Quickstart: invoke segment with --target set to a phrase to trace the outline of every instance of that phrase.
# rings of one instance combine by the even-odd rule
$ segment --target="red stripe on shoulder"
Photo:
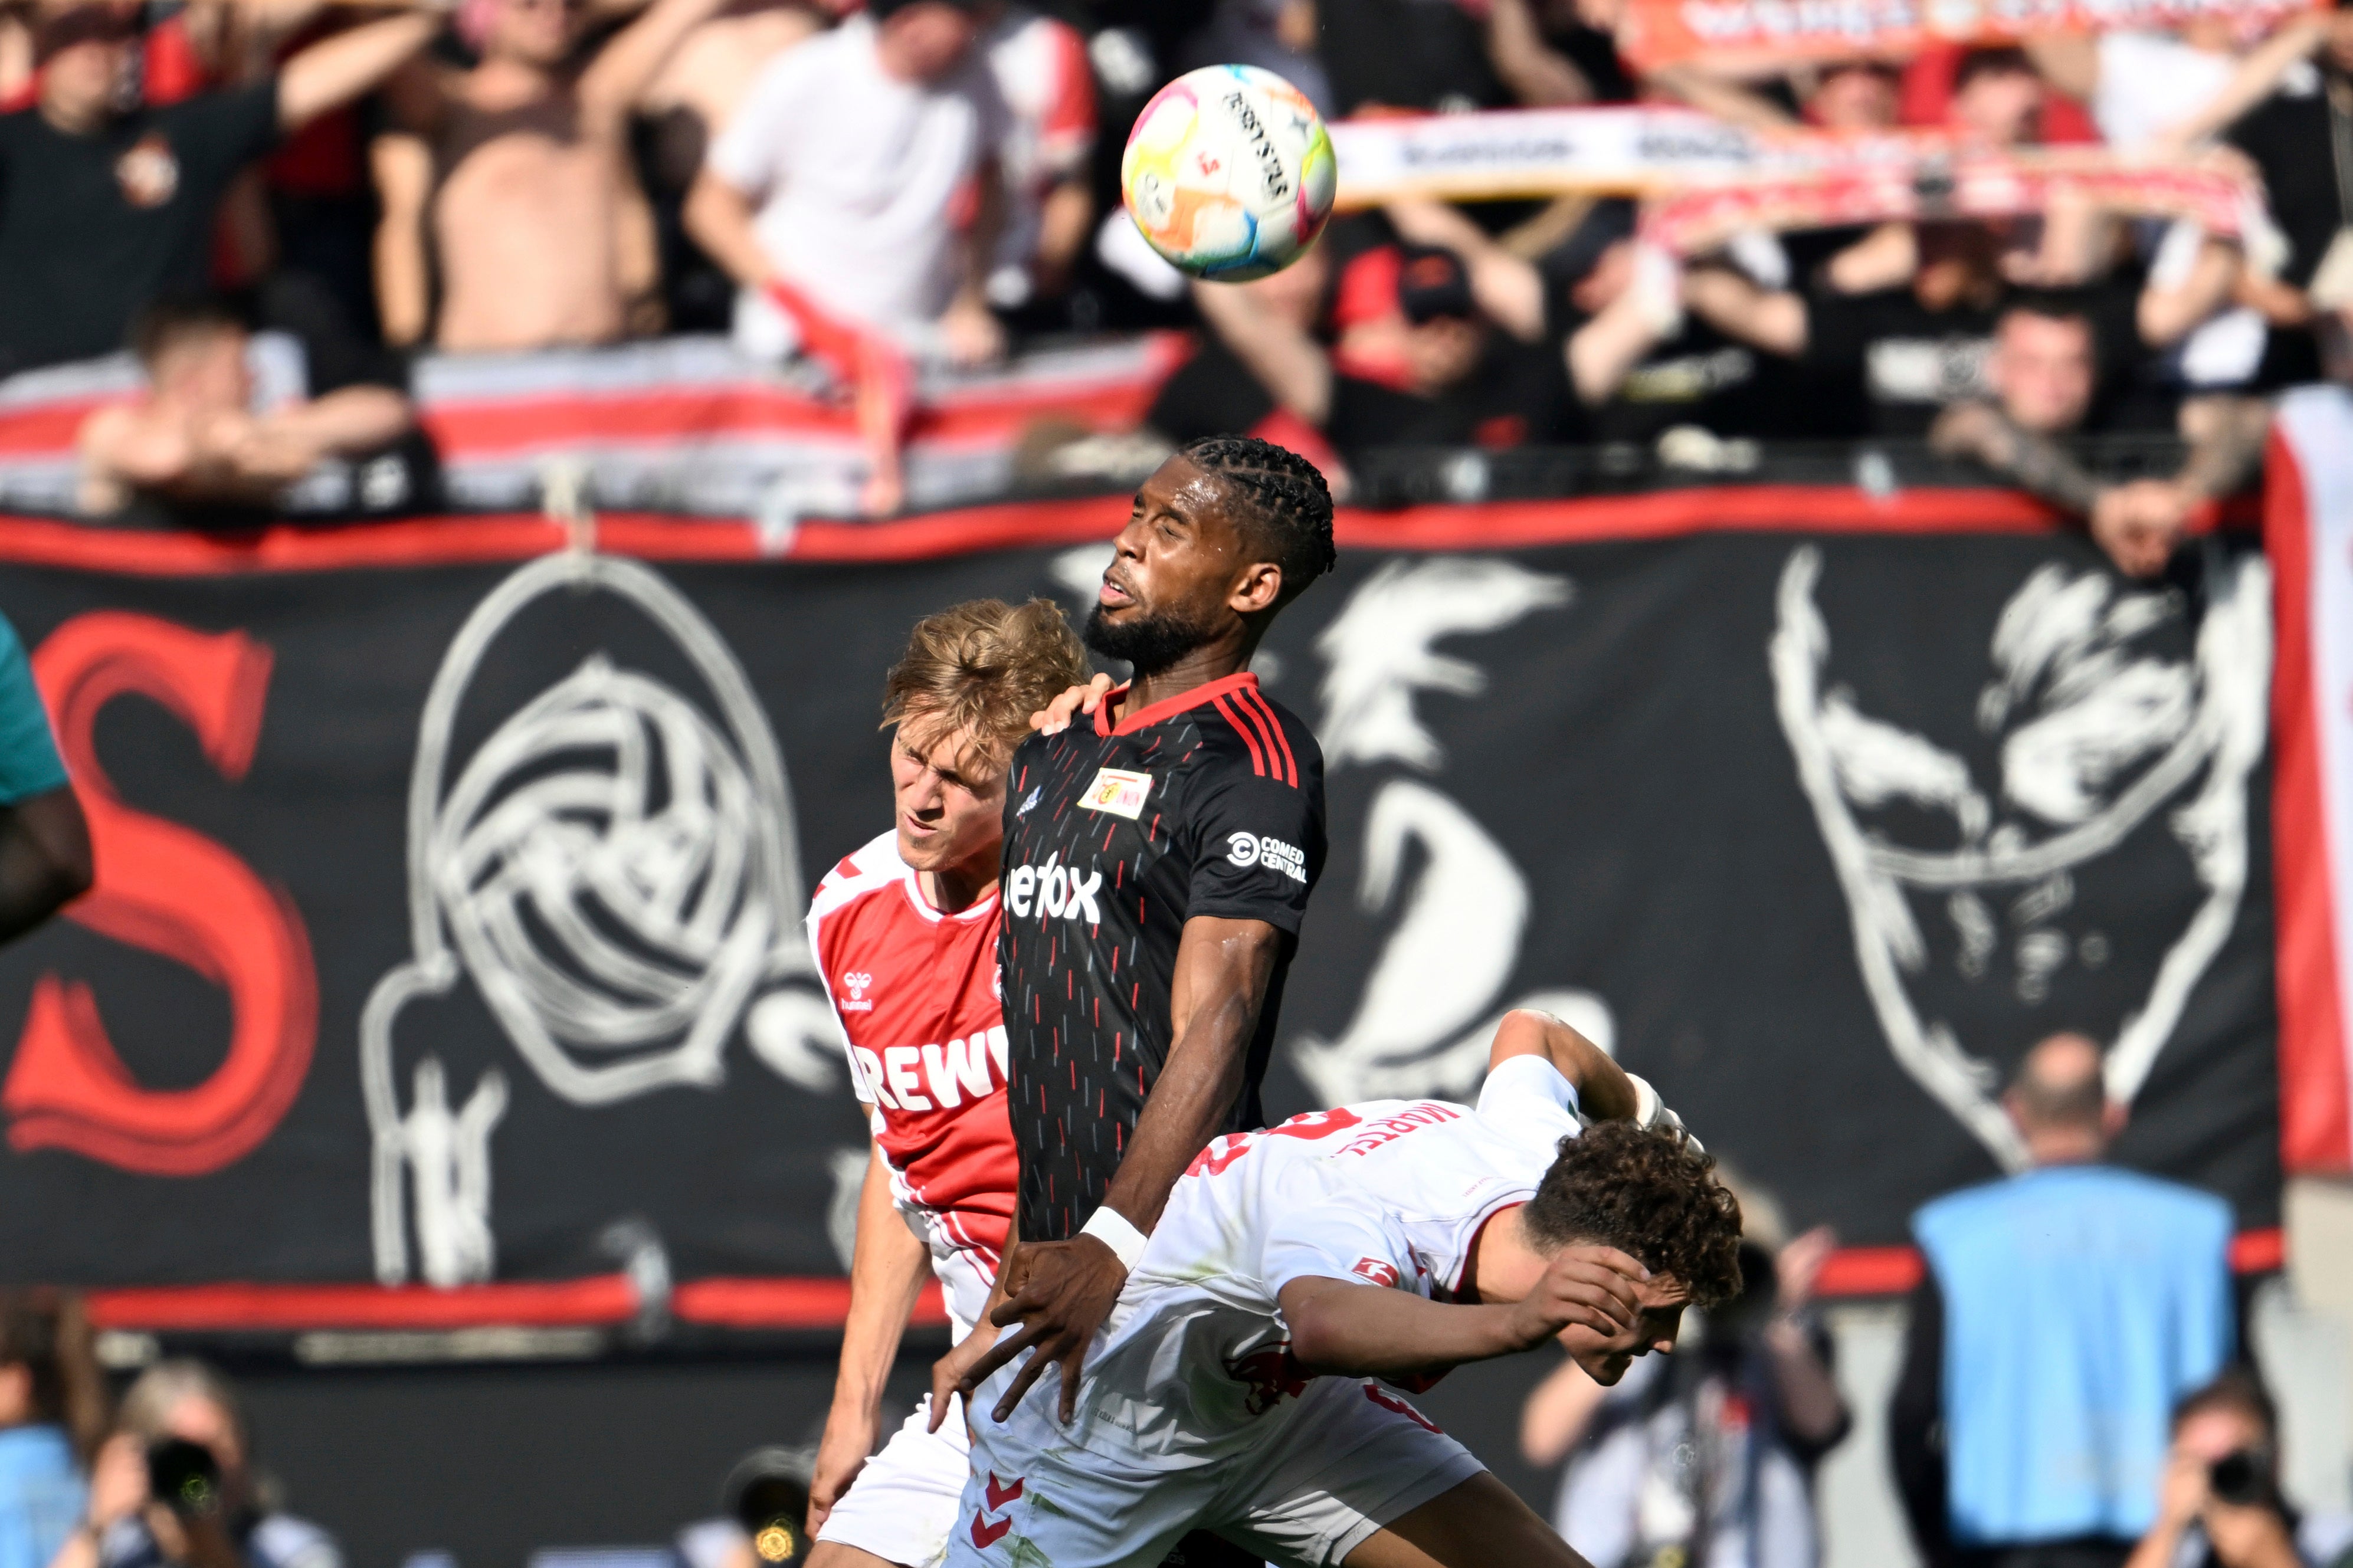
[[[1301,776],[1279,717],[1259,690],[1253,689],[1240,695],[1261,714],[1275,746],[1280,748],[1282,763],[1292,787],[1301,787]]]
[[[1275,738],[1268,732],[1269,726],[1261,710],[1248,701],[1250,692],[1239,691],[1234,694],[1235,704],[1249,727],[1249,732],[1255,734],[1263,747],[1268,763],[1267,774],[1279,783],[1293,783],[1285,774],[1282,755],[1278,752]]]
[[[858,876],[861,873],[855,861],[855,856],[842,858],[834,869],[834,875],[847,879]]]
[[[1252,762],[1254,772],[1260,777],[1269,776],[1267,759],[1251,728],[1229,706],[1226,696],[1221,695],[1212,700],[1214,706],[1243,740]]]

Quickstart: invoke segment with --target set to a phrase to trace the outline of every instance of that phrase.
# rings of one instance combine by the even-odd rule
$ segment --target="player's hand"
[[[1580,1329],[1601,1342],[1614,1342],[1638,1333],[1642,1307],[1639,1286],[1651,1278],[1647,1268],[1621,1250],[1609,1247],[1572,1246],[1556,1254],[1535,1289],[1514,1308],[1513,1331],[1520,1349],[1531,1348],[1570,1329]]]
[[[1002,1281],[1008,1299],[991,1312],[989,1321],[1003,1329],[1021,1324],[1021,1331],[1004,1337],[956,1385],[965,1397],[1024,1350],[1036,1350],[990,1414],[1001,1424],[1050,1364],[1060,1366],[1060,1420],[1066,1424],[1073,1418],[1085,1350],[1117,1300],[1127,1273],[1109,1247],[1093,1237],[1082,1235],[1069,1241],[1020,1244],[1006,1262]]]
[[[816,1455],[809,1487],[809,1504],[805,1523],[808,1533],[813,1539],[862,1468],[875,1447],[879,1424],[873,1408],[837,1401],[830,1411]]]
[[[1067,728],[1075,714],[1093,715],[1114,684],[1111,676],[1098,672],[1086,686],[1072,686],[1052,700],[1044,710],[1033,712],[1029,719],[1031,730],[1047,734],[1058,733]]]
[[[966,1376],[999,1337],[998,1328],[985,1318],[960,1342],[933,1365],[931,1382],[931,1401],[928,1431],[937,1432],[944,1421],[952,1399],[961,1396],[967,1389]],[[971,1385],[976,1385],[980,1376],[973,1377]]]

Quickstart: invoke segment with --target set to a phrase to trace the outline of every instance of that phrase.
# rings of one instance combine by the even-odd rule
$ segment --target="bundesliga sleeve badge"
[[[1084,808],[1108,813],[1131,820],[1139,818],[1154,777],[1148,773],[1102,767],[1082,795],[1080,803]]]

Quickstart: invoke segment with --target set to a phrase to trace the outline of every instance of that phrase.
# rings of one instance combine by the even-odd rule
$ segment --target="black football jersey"
[[[1245,1091],[1221,1132],[1261,1126],[1260,1092],[1297,931],[1326,854],[1322,756],[1308,726],[1260,692],[1256,677],[1244,671],[1109,721],[1109,706],[1053,736],[1031,735],[1015,752],[1008,774],[1000,946],[1005,1020],[1008,1037],[1008,1112],[1018,1153],[1020,1235],[1024,1240],[1068,1239],[1094,1211],[1114,1174],[1170,1045],[1172,973],[1185,921],[1195,916],[1263,920],[1284,934],[1271,984],[1247,1055]]]

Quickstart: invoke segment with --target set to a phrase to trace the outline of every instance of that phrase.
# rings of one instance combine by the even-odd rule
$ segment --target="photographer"
[[[160,1362],[139,1376],[123,1396],[116,1434],[101,1447],[92,1471],[88,1518],[49,1568],[343,1568],[340,1548],[319,1526],[269,1509],[258,1493],[248,1432],[233,1392],[219,1373],[194,1360]]]
[[[2353,1541],[2353,1518],[2300,1513],[2283,1499],[2277,1484],[2276,1416],[2273,1403],[2253,1375],[2232,1369],[2179,1402],[2172,1417],[2170,1452],[2160,1491],[2158,1520],[2130,1557],[2126,1568],[2327,1568]]]

